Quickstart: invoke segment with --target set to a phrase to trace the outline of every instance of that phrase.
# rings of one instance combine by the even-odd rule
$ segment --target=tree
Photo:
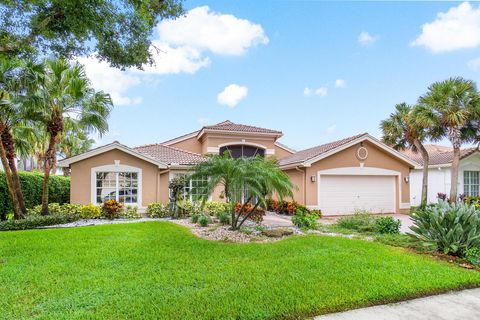
[[[423,108],[419,106],[411,106],[405,103],[401,103],[396,105],[395,106],[395,111],[389,117],[381,122],[380,127],[383,134],[382,141],[391,146],[397,150],[411,149],[413,152],[421,154],[423,162],[423,176],[422,185],[421,206],[423,207],[427,204],[428,188],[428,173],[429,155],[423,144],[429,136],[428,130],[428,126],[422,126],[426,123],[427,119],[421,122],[416,119],[424,114]]]
[[[231,228],[236,231],[259,206],[266,204],[266,196],[275,194],[281,199],[287,196],[292,196],[293,185],[290,180],[287,174],[280,169],[275,159],[264,159],[260,157],[250,158],[241,158],[235,159],[231,158],[229,154],[211,156],[208,160],[196,165],[193,169],[192,179],[197,179],[203,177],[208,177],[208,181],[204,188],[203,192],[195,192],[204,194],[203,202],[211,195],[217,186],[223,186],[226,201],[231,204]],[[247,214],[246,207],[251,201],[255,201],[253,208]],[[235,212],[235,204],[240,202],[241,206],[239,212]]]
[[[109,128],[106,120],[110,113],[112,104],[110,96],[101,91],[97,92],[92,88],[88,79],[85,74],[83,66],[77,63],[70,65],[65,60],[60,59],[56,60],[50,60],[46,62],[45,80],[32,96],[31,101],[32,118],[42,123],[47,131],[48,142],[44,160],[44,175],[42,199],[42,214],[48,214],[48,182],[52,166],[56,157],[57,146],[65,129],[65,120],[75,122],[89,133],[95,131],[103,135]]]
[[[65,122],[65,131],[57,147],[57,150],[60,156],[64,158],[68,158],[85,152],[89,150],[95,142],[95,141],[88,136],[88,132],[76,121],[67,121],[72,119],[67,118]],[[64,176],[69,176],[70,172],[69,168],[63,167],[63,172]],[[52,172],[56,172],[56,168],[52,168]]]
[[[115,67],[133,67],[141,68],[144,63],[152,63],[151,36],[156,25],[162,19],[174,18],[183,13],[182,0],[30,0],[5,0],[0,6],[0,55],[5,55],[10,58],[36,55],[53,56],[68,58],[94,53],[101,60],[105,60]]]
[[[26,98],[27,92],[37,86],[38,79],[32,76],[38,71],[42,70],[42,66],[30,62],[22,63],[17,60],[0,59],[0,97],[1,101],[0,110],[0,131],[1,149],[2,156],[6,157],[8,168],[5,172],[6,173],[7,183],[12,183],[11,188],[15,194],[10,194],[13,202],[14,214],[16,219],[22,218],[27,212],[22,192],[19,178],[16,166],[15,140],[13,134],[14,131],[29,125],[29,121],[26,117],[26,112],[23,104]]]
[[[475,138],[469,134],[470,132],[471,123],[480,119],[480,95],[473,81],[457,77],[440,82],[436,82],[429,87],[427,93],[419,98],[419,102],[430,111],[431,118],[435,120],[437,131],[433,138],[435,140],[439,140],[445,137],[449,140],[453,148],[453,159],[451,169],[451,178],[450,201],[454,203],[457,199],[458,169],[462,144],[471,141]]]

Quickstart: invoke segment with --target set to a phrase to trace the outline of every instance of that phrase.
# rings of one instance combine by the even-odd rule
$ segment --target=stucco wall
[[[185,140],[172,144],[169,145],[169,146],[180,149],[200,154],[202,154],[202,144],[196,137],[192,137]]]
[[[284,171],[289,175],[291,181],[294,186],[293,195],[293,200],[294,200],[301,204],[305,204],[305,194],[304,190],[305,182],[305,169],[301,167],[300,171],[293,169],[288,170]]]
[[[119,160],[121,165],[126,165],[136,167],[142,169],[142,202],[141,206],[145,206],[152,202],[157,201],[157,179],[158,167],[155,165],[118,150],[112,150],[102,154],[71,164],[71,203],[82,204],[87,204],[91,203],[91,188],[95,186],[91,186],[91,169],[95,167],[114,164],[115,160]]]
[[[356,151],[359,145],[355,145],[321,160],[315,163],[310,167],[305,168],[306,172],[305,181],[305,204],[309,206],[318,206],[318,199],[317,182],[311,182],[311,176],[317,176],[318,171],[346,167],[359,167],[361,161],[356,158]],[[398,159],[368,142],[364,142],[363,146],[367,148],[369,154],[367,159],[363,161],[365,167],[372,167],[386,169],[400,172],[401,198],[399,199],[398,181],[396,181],[396,196],[397,212],[405,212],[409,209],[400,210],[400,203],[409,203],[410,199],[409,184],[406,183],[403,178],[409,175],[410,168],[408,164]],[[287,171],[291,177],[292,181],[297,178],[294,177],[292,170]],[[297,202],[301,199],[297,194]]]

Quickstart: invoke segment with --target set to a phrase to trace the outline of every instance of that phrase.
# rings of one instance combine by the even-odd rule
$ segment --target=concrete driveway
[[[471,289],[462,291],[427,297],[391,304],[377,306],[326,315],[315,317],[314,320],[414,320],[444,320],[463,319],[467,320],[480,319],[480,289]]]

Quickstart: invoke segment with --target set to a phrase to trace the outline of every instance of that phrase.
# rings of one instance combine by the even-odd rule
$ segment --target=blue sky
[[[80,60],[87,64],[87,72],[96,87],[110,92],[116,105],[109,120],[110,132],[97,142],[101,144],[117,140],[130,146],[160,142],[197,129],[206,123],[211,124],[227,120],[281,130],[284,134],[280,141],[298,150],[362,132],[380,137],[379,122],[391,113],[395,104],[402,102],[414,103],[431,83],[459,75],[480,83],[480,9],[478,3],[442,2],[334,2],[300,1],[187,1],[184,6],[190,11],[185,18],[162,24],[154,34],[155,45],[161,49],[156,66],[141,72],[130,70],[121,72],[90,59]],[[229,89],[219,98],[219,94],[231,85]]]

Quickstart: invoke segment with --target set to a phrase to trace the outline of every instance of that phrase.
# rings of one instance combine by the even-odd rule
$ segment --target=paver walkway
[[[467,320],[480,319],[480,289],[466,290],[411,300],[403,302],[378,306],[371,307],[344,312],[320,316],[316,317],[315,320],[414,320],[457,320],[463,319]]]

